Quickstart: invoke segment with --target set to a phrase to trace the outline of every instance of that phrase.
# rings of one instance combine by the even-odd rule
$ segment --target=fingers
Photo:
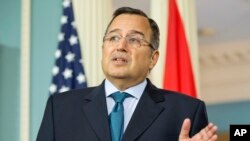
[[[211,123],[209,123],[208,127],[209,125],[208,129],[209,128],[207,131],[207,137],[209,140],[207,141],[216,141],[218,138],[217,131],[218,129],[219,128]]]
[[[214,124],[210,123],[198,133],[192,137],[192,140],[194,141],[198,140],[196,141],[204,141],[202,140],[207,141],[216,141],[218,137],[216,133],[218,128]]]
[[[179,141],[217,141],[218,137],[217,133],[216,133],[218,128],[217,127],[217,126],[212,123],[210,123],[198,133],[196,134],[191,138],[189,136],[190,129],[191,127],[191,123],[190,119],[186,118],[183,122],[180,133],[179,137]]]
[[[183,122],[180,133],[179,138],[179,140],[184,140],[189,139],[189,135],[191,124],[191,123],[190,119],[186,118]]]

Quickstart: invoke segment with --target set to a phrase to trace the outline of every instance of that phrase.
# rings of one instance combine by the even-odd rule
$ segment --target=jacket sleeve
[[[40,126],[40,127],[37,137],[36,141],[54,141],[54,129],[53,112],[53,96],[50,96],[47,102],[47,103],[45,111],[42,122]]]
[[[208,119],[206,109],[205,104],[202,100],[198,105],[194,116],[192,121],[192,125],[191,129],[190,136],[192,136],[199,132],[201,130],[208,125]]]

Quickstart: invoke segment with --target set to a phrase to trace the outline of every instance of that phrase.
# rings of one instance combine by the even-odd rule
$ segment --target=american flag
[[[59,44],[57,49],[55,53],[55,57],[56,59],[55,64],[52,70],[52,76],[53,74],[52,83],[50,86],[49,89],[50,94],[53,94],[62,92],[67,91],[71,89],[82,88],[86,88],[87,84],[84,70],[83,63],[81,59],[81,56],[80,45],[76,28],[71,0],[64,0],[63,3],[63,14],[61,18],[61,30],[58,36]]]

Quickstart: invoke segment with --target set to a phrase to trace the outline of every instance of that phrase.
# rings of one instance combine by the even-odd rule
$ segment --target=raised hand
[[[216,130],[217,132],[217,126],[211,123],[210,123],[198,133],[193,136],[194,137],[189,137],[190,127],[191,127],[191,123],[190,119],[186,118],[188,119],[185,119],[182,125],[181,131],[179,137],[179,141],[217,141],[218,136],[217,135]]]

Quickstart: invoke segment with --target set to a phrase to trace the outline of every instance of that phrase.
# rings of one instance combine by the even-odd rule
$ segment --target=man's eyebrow
[[[146,36],[141,32],[136,30],[132,30],[128,33],[131,34],[138,34],[144,37]]]
[[[131,30],[127,33],[130,34],[138,34],[142,36],[143,36],[143,39],[145,37],[144,33],[141,32],[136,30]],[[117,32],[121,32],[121,29],[114,29],[110,31],[106,34],[108,34]]]
[[[108,34],[121,31],[121,29],[114,29],[110,31],[107,33]]]

